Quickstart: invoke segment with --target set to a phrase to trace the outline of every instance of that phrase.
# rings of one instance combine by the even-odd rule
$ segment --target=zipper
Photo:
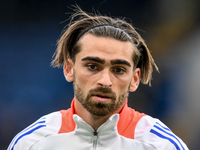
[[[94,135],[92,141],[93,139],[93,149],[96,150],[98,137],[98,131],[103,129],[104,129],[109,122],[107,120],[105,123],[100,126],[97,130],[97,131],[94,131],[93,134]]]
[[[98,135],[97,137],[98,132],[94,131],[93,142],[93,149],[96,150],[97,144]]]

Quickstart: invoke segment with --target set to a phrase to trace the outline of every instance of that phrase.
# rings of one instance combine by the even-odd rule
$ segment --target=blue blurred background
[[[73,95],[72,83],[66,82],[61,69],[53,68],[49,66],[56,47],[56,42],[60,36],[62,29],[69,22],[65,20],[70,16],[66,13],[73,11],[68,7],[76,3],[84,10],[88,12],[93,12],[93,9],[98,10],[101,14],[116,17],[125,17],[131,20],[133,25],[146,41],[151,51],[160,70],[160,73],[154,72],[153,75],[152,88],[141,84],[136,92],[130,94],[129,99],[129,105],[137,110],[158,118],[171,128],[173,132],[177,134],[187,144],[190,149],[196,150],[200,150],[200,114],[200,31],[200,1],[196,0],[189,1],[187,0],[156,0],[152,1],[146,0],[87,0],[83,1],[79,0],[37,0],[33,1],[25,0],[0,0],[0,105],[0,149],[5,150],[14,136],[20,131],[27,126],[43,115],[57,110],[69,108]]]

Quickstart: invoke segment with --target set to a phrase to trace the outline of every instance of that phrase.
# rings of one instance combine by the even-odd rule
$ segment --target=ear
[[[65,64],[64,63],[63,71],[65,78],[68,82],[72,82],[74,80],[73,77],[73,61],[70,59],[69,58]]]
[[[137,87],[138,88],[140,81],[140,69],[138,68],[137,67],[134,71],[133,76],[130,87],[130,91],[132,92],[136,91]]]

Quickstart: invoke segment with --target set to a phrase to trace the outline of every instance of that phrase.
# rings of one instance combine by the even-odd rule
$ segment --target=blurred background
[[[200,78],[200,0],[156,0],[152,1],[148,0],[87,0],[83,1],[79,0],[36,0],[32,1],[26,0],[0,0],[0,100],[0,149],[5,150],[14,136],[23,129],[45,114],[55,111],[69,108],[73,97],[73,91],[72,84],[65,81],[62,70],[50,67],[50,63],[56,47],[56,41],[60,37],[62,29],[67,25],[71,5],[78,4],[84,10],[88,12],[99,11],[102,15],[106,15],[116,17],[125,17],[133,25],[146,41],[151,51],[160,70],[160,74],[154,71],[152,83],[151,87],[141,84],[137,91],[129,95],[129,105],[138,111],[146,113],[161,120],[193,150],[200,150],[200,144]]]

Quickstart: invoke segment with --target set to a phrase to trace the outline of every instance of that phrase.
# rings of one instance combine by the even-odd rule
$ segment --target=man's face
[[[116,40],[112,38],[104,37],[98,37],[90,34],[86,34],[79,40],[80,48],[80,52],[76,56],[75,62],[72,66],[73,71],[73,80],[75,95],[75,100],[78,100],[84,107],[89,112],[94,115],[101,116],[105,116],[113,113],[116,111],[121,109],[125,102],[129,92],[129,90],[134,91],[137,87],[139,83],[139,77],[140,71],[139,69],[133,70],[133,62],[132,58],[135,48],[131,42],[124,42]]]

